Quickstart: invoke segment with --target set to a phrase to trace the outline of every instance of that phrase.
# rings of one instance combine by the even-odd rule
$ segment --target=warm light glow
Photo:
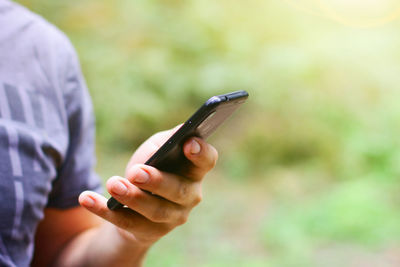
[[[370,27],[382,25],[400,17],[400,3],[396,0],[299,0],[287,0],[287,2],[296,7],[307,11],[312,14],[330,18],[341,23],[351,26],[364,27]]]

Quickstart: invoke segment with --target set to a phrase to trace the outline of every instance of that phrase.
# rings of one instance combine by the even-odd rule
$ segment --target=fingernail
[[[191,151],[190,149],[191,154],[198,154],[200,152],[201,148],[200,144],[195,140],[193,139],[191,143]]]
[[[112,190],[112,192],[116,194],[121,196],[125,195],[128,189],[127,188],[124,184],[120,182],[115,182],[117,183],[114,183],[111,190]]]
[[[144,170],[143,169],[139,169],[139,170],[135,176],[134,177],[134,182],[137,183],[142,183],[142,184],[146,183],[149,179],[150,177],[148,173]]]
[[[88,208],[90,208],[94,206],[95,205],[95,201],[90,197],[89,196],[85,196],[82,201],[82,203],[81,201],[82,205]]]

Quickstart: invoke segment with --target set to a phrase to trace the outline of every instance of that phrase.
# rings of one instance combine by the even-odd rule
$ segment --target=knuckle
[[[188,216],[189,215],[185,214],[180,216],[177,218],[177,225],[181,225],[186,223],[188,220]]]
[[[190,184],[187,182],[183,182],[181,183],[180,183],[177,196],[177,200],[180,202],[182,202],[186,200],[191,190],[190,189]]]
[[[193,197],[192,204],[194,206],[198,205],[202,200],[203,196],[202,195],[202,188],[201,183],[197,183],[195,189],[196,189],[195,193]]]
[[[150,219],[154,222],[160,223],[167,222],[169,219],[169,213],[168,209],[162,206],[160,206],[154,210],[153,214],[152,214]]]
[[[117,226],[123,229],[127,230],[131,228],[131,224],[129,220],[127,220],[124,218],[118,218],[115,223]]]
[[[143,193],[141,190],[135,187],[136,188],[134,188],[131,190],[130,191],[129,198],[142,199],[144,194]]]
[[[126,196],[122,197],[124,201],[129,206],[136,206],[135,204],[145,199],[145,193],[141,190],[138,188],[135,187],[131,189]]]
[[[112,214],[107,220],[114,224],[120,228],[126,230],[130,231],[129,230],[134,228],[135,226],[132,219],[131,221],[129,218],[133,211],[128,209],[123,209],[125,210],[116,211],[118,212]]]
[[[199,204],[202,200],[202,198],[203,198],[201,194],[196,194],[196,195],[193,200],[193,205],[195,206]]]

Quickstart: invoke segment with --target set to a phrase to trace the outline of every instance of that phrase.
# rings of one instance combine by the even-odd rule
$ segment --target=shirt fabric
[[[78,205],[77,196],[84,190],[100,191],[101,185],[93,171],[94,159],[94,122],[91,101],[81,72],[76,54],[72,46],[63,33],[40,17],[15,3],[5,0],[0,0],[0,266],[29,266],[32,258],[35,231],[46,207],[65,209]]]

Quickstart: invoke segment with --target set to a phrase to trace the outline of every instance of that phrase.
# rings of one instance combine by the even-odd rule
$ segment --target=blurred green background
[[[216,169],[208,175],[204,185],[204,201],[192,213],[190,220],[155,245],[146,262],[146,266],[400,266],[400,41],[399,2],[392,0],[369,1],[347,0],[250,0],[244,1],[222,0],[152,0],[142,1],[118,0],[114,1],[80,0],[61,1],[47,0],[19,1],[55,24],[68,35],[78,51],[85,76],[93,97],[97,119],[98,171],[104,179],[112,175],[123,175],[125,164],[136,147],[154,132],[172,127],[186,119],[210,95],[242,89],[249,90],[249,102],[209,140],[219,149],[220,159]]]

